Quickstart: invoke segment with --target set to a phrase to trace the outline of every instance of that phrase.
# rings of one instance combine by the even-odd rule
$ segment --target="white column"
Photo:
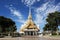
[[[34,33],[33,31],[33,35],[34,37]]]
[[[25,34],[26,36],[26,31]]]
[[[27,34],[28,36],[28,31]]]
[[[37,36],[37,32],[35,32],[36,34]]]
[[[26,32],[26,36],[27,34],[29,32]]]

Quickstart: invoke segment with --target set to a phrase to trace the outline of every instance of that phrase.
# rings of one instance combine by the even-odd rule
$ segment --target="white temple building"
[[[27,20],[25,24],[24,22],[24,24],[20,29],[20,33],[23,33],[25,35],[38,35],[39,31],[40,33],[40,28],[34,23],[32,19],[31,10],[29,10],[29,15]]]

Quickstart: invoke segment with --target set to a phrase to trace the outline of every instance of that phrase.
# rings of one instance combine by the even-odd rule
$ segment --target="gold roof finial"
[[[31,7],[29,7],[29,14],[28,19],[32,19],[31,11]]]

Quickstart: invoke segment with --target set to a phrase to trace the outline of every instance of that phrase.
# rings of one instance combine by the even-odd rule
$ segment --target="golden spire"
[[[31,10],[31,6],[29,9],[29,14],[28,19],[32,19]]]
[[[20,31],[20,32],[24,32],[26,28],[27,29],[34,29],[36,31],[40,30],[39,29],[35,24],[32,19],[31,11],[31,7],[29,7],[29,14],[28,19],[24,25],[22,27]]]

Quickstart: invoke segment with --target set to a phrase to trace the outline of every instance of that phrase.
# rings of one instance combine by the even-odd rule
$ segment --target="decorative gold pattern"
[[[30,12],[28,18],[28,19],[24,25],[22,27],[20,31],[20,32],[24,32],[25,29],[34,29],[36,31],[40,30],[39,29],[36,25],[32,20],[32,16]]]

